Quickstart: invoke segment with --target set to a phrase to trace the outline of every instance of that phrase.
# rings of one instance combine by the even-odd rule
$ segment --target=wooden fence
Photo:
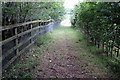
[[[18,57],[30,47],[31,47],[31,46],[35,41],[39,35],[42,35],[53,29],[56,25],[60,23],[60,21],[58,21],[54,23],[50,20],[44,21],[38,20],[36,21],[26,22],[26,23],[14,25],[4,27],[0,32],[2,32],[2,42],[1,40],[2,46],[1,44],[2,48],[2,62],[1,60],[2,65],[2,69],[4,70],[9,67],[12,63],[14,63]]]

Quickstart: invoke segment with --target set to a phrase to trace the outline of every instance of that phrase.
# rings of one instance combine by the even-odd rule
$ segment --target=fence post
[[[41,22],[39,22],[39,27],[41,24]]]
[[[41,26],[41,22],[39,22],[39,26]],[[39,27],[39,33],[41,29]]]
[[[33,28],[32,24],[32,23],[28,25],[30,25],[30,29],[32,29]],[[32,35],[32,30],[30,33],[30,38]],[[32,43],[32,39],[30,39],[30,43]]]
[[[18,38],[17,39],[16,37],[15,42],[16,47],[19,43],[18,42]],[[19,34],[18,33],[17,26],[15,29],[15,35]],[[16,52],[17,55],[19,51],[17,47]]]
[[[117,58],[119,55],[119,51],[120,49],[118,45],[117,54]]]

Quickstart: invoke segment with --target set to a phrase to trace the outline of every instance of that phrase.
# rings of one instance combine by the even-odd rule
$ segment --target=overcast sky
[[[82,2],[84,0],[65,0],[64,3],[64,7],[69,9],[73,9],[75,5],[79,2]]]

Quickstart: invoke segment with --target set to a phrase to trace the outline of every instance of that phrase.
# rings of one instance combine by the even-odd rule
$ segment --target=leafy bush
[[[119,52],[120,42],[120,21],[119,23],[120,17],[120,2],[94,2],[88,3],[90,2],[83,2],[85,3],[81,3],[77,5],[76,5],[75,9],[71,12],[73,12],[73,15],[71,19],[71,22],[74,26],[79,27],[85,32],[90,40],[92,40],[92,41],[98,48],[102,48],[104,52],[106,52],[109,56],[109,53],[112,57],[113,53],[118,54],[114,56],[118,56]]]

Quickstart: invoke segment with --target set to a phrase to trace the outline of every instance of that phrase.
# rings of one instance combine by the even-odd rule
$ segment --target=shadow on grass
[[[102,50],[93,45],[91,42],[90,43],[88,39],[86,42],[86,43],[88,47],[88,49],[92,54],[96,56],[98,61],[101,63],[103,63],[101,64],[108,68],[111,73],[115,75],[115,77],[119,78],[120,76],[120,63],[119,65],[120,61],[120,57],[115,58],[117,57],[113,57],[107,56],[107,54],[102,52]],[[85,39],[86,41],[86,38]]]
[[[106,54],[102,52],[102,50],[98,48],[90,42],[92,41],[88,39],[85,34],[83,30],[78,28],[79,27],[74,27],[74,26],[72,27],[78,30],[79,29],[82,34],[81,36],[81,34],[77,36],[81,37],[81,43],[83,44],[80,44],[81,48],[86,50],[83,51],[90,54],[88,54],[89,55],[93,55],[94,57],[94,62],[98,62],[97,63],[102,65],[107,68],[108,72],[110,72],[110,73],[114,75],[111,75],[117,78],[120,78],[120,63],[119,65],[120,61],[120,57],[116,58],[114,57],[110,58],[112,57],[106,55]],[[86,54],[86,58],[87,56]]]

